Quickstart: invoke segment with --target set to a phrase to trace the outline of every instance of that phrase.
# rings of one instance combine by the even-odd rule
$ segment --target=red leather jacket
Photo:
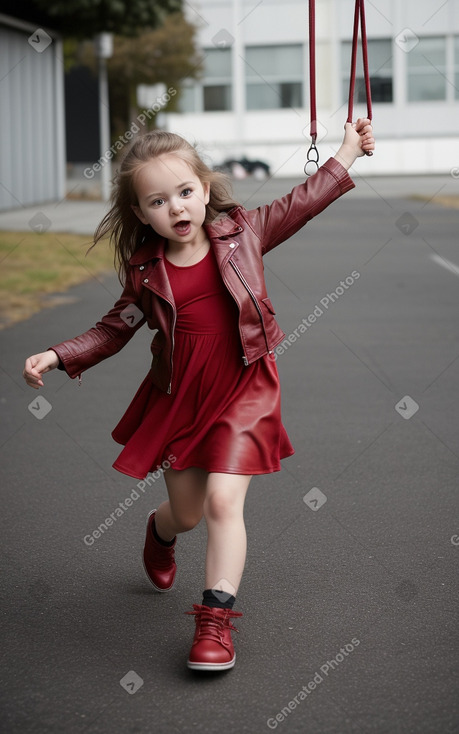
[[[354,187],[354,183],[339,162],[331,157],[317,172],[304,183],[297,186],[287,195],[271,204],[247,211],[240,205],[205,227],[224,282],[239,307],[239,327],[243,361],[246,366],[273,350],[285,336],[274,318],[275,312],[267,293],[263,270],[262,256],[294,234],[338,197]],[[79,336],[51,347],[61,359],[61,365],[72,378],[119,351],[146,321],[150,329],[157,330],[151,345],[152,359],[150,375],[155,385],[164,391],[171,392],[176,311],[173,296],[164,265],[165,239],[154,237],[143,243],[130,259],[123,293],[112,309],[95,326]]]

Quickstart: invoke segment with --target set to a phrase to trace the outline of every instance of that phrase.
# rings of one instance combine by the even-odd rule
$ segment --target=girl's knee
[[[202,511],[200,514],[186,515],[183,516],[174,514],[174,519],[177,525],[181,528],[180,532],[187,532],[191,530],[198,525],[202,517]]]
[[[241,509],[241,504],[238,498],[231,493],[226,491],[213,491],[208,493],[204,502],[204,515],[206,519],[217,522],[226,520],[240,515]]]

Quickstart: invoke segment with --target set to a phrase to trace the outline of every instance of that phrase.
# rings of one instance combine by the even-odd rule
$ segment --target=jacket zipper
[[[240,307],[239,302],[231,287],[226,278],[223,272],[221,272],[221,276],[228,291],[230,293],[234,300],[237,306],[239,311],[240,311]],[[248,361],[244,354],[242,358],[243,359],[244,365],[248,366]],[[241,339],[241,343],[243,342],[242,337],[242,335],[240,327],[238,325],[239,332]]]
[[[172,339],[171,347],[170,370],[170,381],[167,390],[167,394],[171,394],[172,379],[173,371],[173,354],[175,346],[175,337],[174,335],[175,331],[176,317],[177,319],[176,310],[174,304],[163,295],[159,296],[164,299],[165,302],[169,304],[171,308],[173,313],[172,334],[171,333]],[[150,289],[155,293],[154,289]]]
[[[174,337],[176,320],[177,316],[174,304],[162,295],[160,296],[170,305],[173,312],[172,337],[171,351],[170,368],[170,381],[167,390],[167,394],[171,394],[172,379],[173,371],[173,354],[175,346],[175,335]],[[155,293],[154,289],[150,289],[154,291]]]
[[[257,310],[259,314],[263,329],[266,345],[269,353],[269,346],[264,325],[263,316],[256,297],[254,293],[250,287],[244,276],[236,264],[232,260],[228,260],[239,277],[252,299]],[[249,363],[247,357],[243,354],[243,361],[245,366],[248,366]]]
[[[172,303],[166,299],[165,299],[170,305],[173,311],[172,337],[171,355],[170,370],[170,381],[169,385],[167,389],[167,394],[171,394],[171,390],[173,370],[173,357],[175,345],[175,327],[177,315],[176,317],[176,311]]]

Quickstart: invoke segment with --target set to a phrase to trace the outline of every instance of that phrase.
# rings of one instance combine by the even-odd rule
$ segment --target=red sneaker
[[[193,604],[194,611],[185,612],[186,614],[195,615],[196,628],[193,642],[188,661],[188,667],[197,670],[215,671],[229,669],[235,665],[236,657],[231,636],[231,630],[238,631],[231,623],[230,617],[243,617],[242,612],[235,612],[230,609],[211,608],[206,606]]]
[[[177,568],[175,561],[175,552],[176,538],[173,544],[169,547],[164,546],[157,542],[154,536],[152,527],[156,510],[152,510],[148,516],[147,521],[146,539],[143,554],[143,563],[146,574],[149,580],[157,591],[162,592],[170,591],[173,587]]]

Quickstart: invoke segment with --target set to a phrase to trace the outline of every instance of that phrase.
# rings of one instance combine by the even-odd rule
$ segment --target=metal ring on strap
[[[319,168],[319,152],[313,140],[307,153],[307,159],[306,163],[304,167],[304,172],[306,176],[310,176],[317,172]]]

